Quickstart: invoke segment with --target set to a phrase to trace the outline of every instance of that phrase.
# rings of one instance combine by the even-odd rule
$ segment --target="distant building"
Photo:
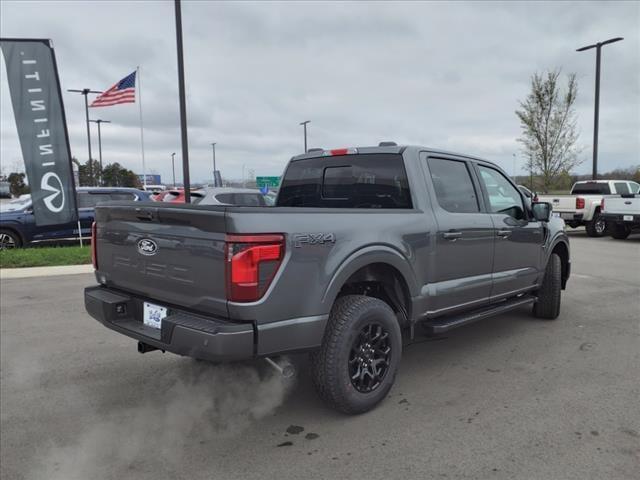
[[[147,174],[146,177],[146,184],[155,185],[161,185],[162,183],[160,174]],[[144,175],[140,174],[137,174],[138,179],[141,184],[144,184]]]

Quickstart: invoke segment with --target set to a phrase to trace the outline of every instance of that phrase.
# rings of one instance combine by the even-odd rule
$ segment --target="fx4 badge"
[[[294,247],[299,248],[305,245],[331,245],[335,244],[335,233],[301,233],[299,234],[294,234],[293,239]]]

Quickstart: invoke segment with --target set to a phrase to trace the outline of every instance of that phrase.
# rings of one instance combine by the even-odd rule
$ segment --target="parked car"
[[[539,195],[539,201],[552,203],[553,211],[563,219],[569,227],[574,228],[585,226],[587,234],[592,237],[600,237],[606,234],[606,223],[601,210],[601,203],[604,196],[620,194],[637,193],[640,188],[638,183],[626,180],[589,180],[576,182],[568,195]]]
[[[175,203],[185,203],[185,198],[186,200],[184,189],[172,189],[170,190],[162,191],[151,197],[151,200],[156,202]],[[199,190],[192,190],[190,193],[193,202],[197,199],[201,198],[202,195]]]
[[[73,240],[79,238],[77,222],[52,226],[37,226],[34,219],[32,204],[30,195],[24,195],[19,198],[0,207],[0,249],[20,247],[38,243]],[[82,235],[87,238],[91,235],[91,226],[94,220],[94,209],[96,205],[109,201],[123,200],[138,201],[145,201],[149,199],[149,192],[130,188],[102,187],[82,187],[77,189],[77,203]]]
[[[625,239],[635,230],[640,229],[640,194],[624,194],[616,197],[607,197],[603,198],[601,208],[609,232],[614,239]]]
[[[201,197],[192,202],[202,205],[225,205],[248,206],[268,206],[269,202],[265,195],[258,190],[254,189],[223,187],[213,187],[200,190]]]
[[[440,333],[519,307],[530,306],[537,318],[556,319],[560,312],[560,298],[570,276],[569,242],[561,219],[550,217],[552,207],[545,203],[527,204],[518,188],[497,165],[480,159],[425,148],[388,146],[312,151],[293,158],[286,167],[275,208],[252,208],[221,205],[136,205],[97,206],[93,239],[97,285],[85,289],[85,305],[89,314],[109,328],[137,340],[140,353],[158,349],[212,361],[232,361],[276,356],[288,352],[311,351],[311,369],[316,390],[329,406],[346,413],[359,413],[369,410],[386,397],[394,381],[402,353],[402,329],[411,337],[418,324],[431,333]]]

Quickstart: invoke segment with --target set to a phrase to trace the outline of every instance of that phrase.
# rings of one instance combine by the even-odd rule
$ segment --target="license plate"
[[[633,221],[633,215],[624,215],[623,217],[623,221]]]
[[[573,213],[562,213],[560,214],[561,218],[566,219],[573,219]]]
[[[144,303],[143,320],[143,324],[157,329],[161,329],[162,324],[162,320],[167,316],[167,309],[168,308],[145,302]]]
[[[560,213],[558,212],[552,212],[552,217],[560,218]]]

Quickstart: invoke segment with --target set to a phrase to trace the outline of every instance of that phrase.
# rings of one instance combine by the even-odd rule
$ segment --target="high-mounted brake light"
[[[323,153],[324,156],[338,156],[352,154],[356,154],[358,153],[357,149],[353,148],[342,148],[338,149],[326,150]]]
[[[225,244],[226,260],[227,300],[237,302],[250,302],[259,300],[269,287],[279,268],[284,256],[284,236],[280,234],[259,234],[241,235],[227,235]]]
[[[581,197],[577,197],[576,200],[576,209],[584,209],[585,207],[585,199]]]
[[[97,257],[97,229],[96,222],[93,222],[91,228],[91,247],[92,263],[95,270],[99,269],[98,268]]]

